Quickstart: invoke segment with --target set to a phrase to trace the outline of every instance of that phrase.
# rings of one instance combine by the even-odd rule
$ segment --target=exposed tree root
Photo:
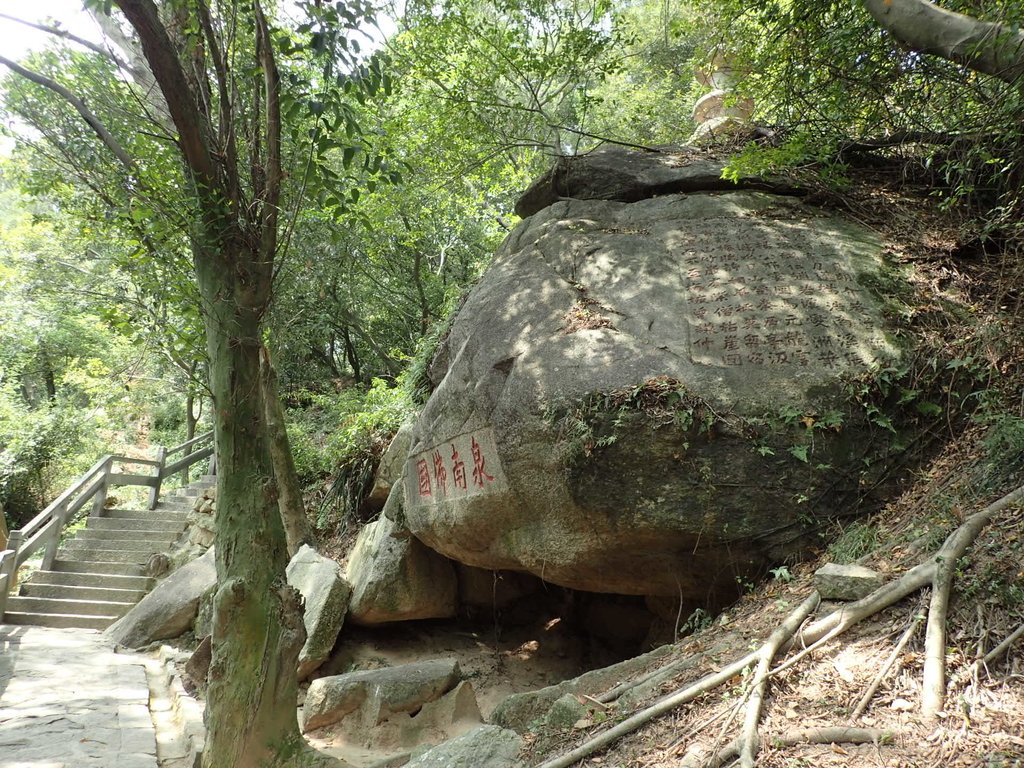
[[[1024,624],[1018,627],[998,644],[990,651],[977,659],[955,679],[954,684],[961,684],[969,678],[975,679],[982,669],[997,659],[1002,655],[1018,640],[1024,635]]]
[[[808,615],[816,608],[820,601],[820,595],[815,590],[781,626],[777,628],[758,651],[758,660],[752,684],[741,738],[740,761],[741,768],[753,768],[760,744],[759,727],[771,664],[780,648],[799,628]]]
[[[936,569],[933,579],[933,588],[926,633],[924,670],[922,692],[922,713],[926,721],[934,721],[942,711],[945,702],[946,684],[946,632],[948,608],[953,578],[958,561],[995,514],[1008,506],[1024,499],[1024,487],[1020,487],[969,518],[949,536],[934,558]]]
[[[900,654],[915,633],[923,618],[923,614],[915,609],[911,622],[886,661],[856,706],[851,716],[851,720],[857,720],[864,712],[883,681],[897,660]]]
[[[848,604],[799,631],[799,627],[817,604],[819,598],[816,592],[790,615],[761,647],[717,672],[665,697],[566,753],[542,764],[539,768],[567,768],[659,716],[712,690],[754,664],[758,665],[753,681],[742,735],[713,756],[699,761],[706,768],[711,768],[739,756],[743,767],[753,766],[760,741],[757,731],[767,678],[792,666],[814,650],[859,622],[875,614],[929,584],[934,585],[929,621],[929,650],[938,647],[926,658],[924,712],[933,717],[940,713],[945,697],[945,621],[952,581],[957,562],[981,531],[999,511],[1024,499],[1023,485],[966,520],[950,534],[936,553],[866,597]],[[822,743],[860,743],[881,741],[887,734],[878,730],[846,727],[794,731],[777,738],[776,743],[783,745],[805,742]],[[915,620],[857,708],[855,717],[860,715],[917,625]],[[773,670],[769,667],[778,651],[802,647],[797,654]],[[1024,633],[1023,626],[989,654],[994,658]],[[598,700],[613,700],[629,687],[620,685]],[[695,656],[676,663],[692,665]],[[940,621],[943,625],[941,633],[931,625]],[[644,678],[654,678],[654,672]]]
[[[653,719],[717,687],[761,659],[762,653],[760,648],[716,673],[664,698],[569,752],[545,763],[539,768],[567,768],[587,756],[638,728]],[[818,596],[816,592],[789,616],[772,637],[783,635],[775,644],[776,650],[787,637],[793,634],[817,604]]]
[[[791,746],[802,743],[819,744],[845,743],[854,744],[874,743],[879,744],[884,743],[893,737],[893,732],[877,729],[836,726],[832,727],[801,729],[787,732],[779,736],[772,737],[772,742],[778,746]]]
[[[799,744],[847,744],[884,743],[893,737],[893,732],[872,729],[838,726],[811,728],[791,731],[770,738],[771,743],[776,746],[793,746]],[[739,737],[711,756],[701,758],[696,751],[689,759],[685,758],[680,764],[680,768],[717,768],[738,757],[742,760],[742,753],[744,737]]]

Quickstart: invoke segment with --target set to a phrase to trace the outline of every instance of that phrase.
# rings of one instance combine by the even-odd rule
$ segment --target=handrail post
[[[53,511],[53,517],[59,520],[59,524],[53,531],[48,538],[41,564],[41,570],[50,570],[57,553],[60,542],[62,532],[66,523],[67,507],[66,504],[59,507]]]
[[[3,589],[0,589],[0,622],[4,613],[8,594],[17,587],[17,564],[19,548],[22,542],[22,534],[20,530],[10,532],[4,558],[0,562],[1,573],[0,578],[6,577],[6,582]]]
[[[215,435],[212,440],[213,451],[210,457],[210,460],[208,465],[207,474],[215,477],[217,473],[217,444]]]
[[[0,591],[0,622],[2,622],[8,595],[14,580],[11,566],[9,564],[14,562],[17,554],[11,550],[2,550],[0,553],[0,582],[4,583]]]
[[[148,509],[152,511],[156,507],[159,497],[167,453],[167,448],[163,446],[158,446],[156,458],[158,462],[156,469],[155,483],[151,488],[149,498]]]
[[[109,456],[102,470],[102,476],[103,480],[101,486],[95,495],[91,512],[90,517],[100,517],[105,507],[109,488],[109,477],[112,470],[113,462],[113,457]]]

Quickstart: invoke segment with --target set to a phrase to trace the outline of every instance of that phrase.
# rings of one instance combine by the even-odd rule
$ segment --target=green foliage
[[[614,444],[618,438],[618,430],[633,416],[642,414],[654,429],[672,427],[690,435],[709,434],[721,417],[705,402],[690,393],[682,382],[667,376],[657,376],[631,387],[604,392],[592,392],[571,406],[551,406],[545,414],[545,420],[557,429],[562,459],[566,467],[576,466],[595,452]]]
[[[880,540],[879,530],[873,523],[862,521],[856,521],[844,527],[838,535],[828,546],[828,556],[830,560],[840,564],[849,564],[872,552],[878,547]]]
[[[47,404],[35,409],[28,407],[10,387],[0,389],[0,505],[8,516],[12,528],[20,527],[45,506],[54,493],[75,467],[75,460],[85,444],[83,440],[83,424],[74,407]]]
[[[916,53],[882,30],[858,3],[805,0],[769,0],[755,6],[741,0],[716,0],[708,9],[704,56],[725,56],[737,77],[737,92],[753,98],[757,110],[754,121],[775,131],[774,141],[748,148],[732,161],[730,174],[809,169],[836,188],[844,187],[846,164],[873,153],[873,162],[902,164],[905,176],[916,176],[933,186],[935,195],[948,204],[977,204],[984,227],[1019,229],[1021,154],[1020,114],[1024,106],[1019,88],[992,77],[977,74],[941,57]],[[1016,28],[1024,19],[1024,6],[1017,2],[979,4],[962,0],[942,3],[945,8]]]
[[[350,388],[331,395],[306,393],[307,407],[290,411],[289,435],[297,470],[304,485],[320,487],[316,494],[319,507],[315,522],[320,530],[332,530],[339,525],[361,518],[363,501],[372,481],[377,465],[392,436],[415,410],[404,386],[393,386],[376,378],[368,389]]]

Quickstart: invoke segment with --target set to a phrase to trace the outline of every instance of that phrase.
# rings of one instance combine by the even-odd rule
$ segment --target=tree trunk
[[[195,259],[196,273],[207,310],[207,339],[218,451],[216,560],[218,579],[213,625],[213,660],[210,668],[206,725],[208,733],[204,759],[205,768],[254,768],[267,765],[299,765],[296,759],[304,747],[296,721],[297,682],[295,673],[298,653],[304,641],[301,604],[296,592],[283,580],[288,558],[278,507],[275,474],[272,465],[260,379],[260,312],[239,272],[244,273],[243,261],[229,247],[226,253],[202,252]]]
[[[309,525],[306,517],[301,485],[296,470],[287,433],[285,416],[278,390],[277,375],[266,347],[261,348],[261,385],[264,402],[269,446],[277,483],[279,509],[286,537],[287,552],[291,558],[303,544],[310,543],[312,539]]]
[[[918,52],[935,55],[1011,83],[1016,83],[1024,73],[1024,33],[1014,27],[993,22],[988,22],[938,7],[929,0],[862,0],[863,6],[876,22],[903,44]]]
[[[6,514],[2,505],[0,505],[0,550],[6,549],[7,542],[9,537],[9,533],[6,520]]]
[[[186,429],[185,442],[191,441],[195,436],[196,429],[198,420],[194,411],[195,395],[191,388],[187,392],[185,408],[186,424]],[[187,485],[190,481],[191,467],[186,467],[182,473],[183,483]],[[193,369],[190,373],[194,375],[195,364],[193,363]],[[187,453],[191,454],[193,449],[189,448]]]

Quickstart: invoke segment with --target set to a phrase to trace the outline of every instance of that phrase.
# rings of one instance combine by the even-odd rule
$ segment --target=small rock
[[[848,601],[857,600],[867,595],[884,584],[884,578],[876,571],[857,565],[841,565],[829,562],[814,573],[814,583],[822,599]]]
[[[548,727],[558,730],[566,730],[573,727],[579,721],[588,717],[590,713],[587,707],[573,694],[565,694],[554,702],[545,717],[545,723]]]
[[[212,659],[212,635],[206,635],[189,658],[185,666],[185,672],[197,688],[204,689],[206,685],[209,669]]]
[[[309,687],[302,716],[302,731],[306,732],[341,720],[365,705],[373,710],[372,726],[381,722],[392,714],[416,712],[428,702],[434,701],[453,689],[462,675],[455,659],[439,659],[374,670],[368,670],[316,679]]]
[[[166,553],[153,553],[149,559],[146,566],[146,575],[155,578],[161,577],[168,573],[171,569],[171,560]]]
[[[382,507],[387,500],[393,485],[398,484],[402,477],[411,441],[411,422],[402,425],[389,444],[380,461],[375,475],[373,487],[367,497],[366,502],[376,508]]]

